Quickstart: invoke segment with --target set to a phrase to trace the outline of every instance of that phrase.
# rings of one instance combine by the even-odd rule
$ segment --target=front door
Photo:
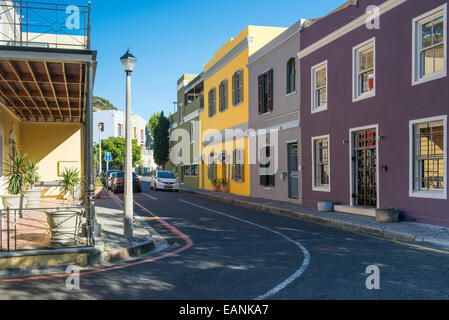
[[[373,207],[377,207],[377,144],[377,134],[376,129],[370,129],[353,133],[353,180],[354,184],[353,199],[353,204],[356,206]]]
[[[288,174],[289,198],[294,199],[299,199],[299,181],[298,150],[298,143],[292,143],[287,145],[287,150]]]

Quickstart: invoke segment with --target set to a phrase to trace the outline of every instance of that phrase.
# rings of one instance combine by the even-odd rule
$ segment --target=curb
[[[308,222],[325,225],[346,231],[364,234],[370,236],[383,238],[391,240],[411,242],[418,241],[428,241],[432,242],[431,239],[417,238],[415,235],[407,233],[393,231],[380,227],[365,226],[363,225],[335,219],[331,219],[307,213],[293,211],[286,209],[268,206],[261,204],[257,204],[237,199],[228,198],[189,189],[182,189],[182,191],[195,194],[223,202],[236,204],[242,206],[257,209],[263,211],[300,219]],[[449,245],[447,242],[445,245]],[[442,244],[441,242],[437,244]]]

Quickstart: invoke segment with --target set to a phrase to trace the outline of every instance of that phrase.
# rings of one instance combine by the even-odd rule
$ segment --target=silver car
[[[180,188],[180,184],[178,179],[172,172],[166,171],[156,171],[156,173],[151,177],[150,182],[150,188],[157,191],[162,190],[166,190],[179,192]]]

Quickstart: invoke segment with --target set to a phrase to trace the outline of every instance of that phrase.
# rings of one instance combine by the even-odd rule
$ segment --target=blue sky
[[[167,114],[173,110],[172,102],[176,101],[176,82],[183,73],[200,73],[203,67],[226,41],[240,33],[248,25],[255,25],[289,27],[301,18],[311,18],[323,16],[342,4],[346,0],[236,0],[218,1],[196,0],[163,0],[159,1],[147,0],[124,1],[110,0],[92,0],[92,48],[98,51],[98,66],[94,94],[108,99],[118,108],[123,109],[125,102],[125,78],[119,59],[129,46],[138,61],[133,77],[133,112],[147,119],[155,112],[162,110]]]

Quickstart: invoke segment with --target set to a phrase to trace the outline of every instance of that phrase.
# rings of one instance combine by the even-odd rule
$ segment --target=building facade
[[[177,111],[170,117],[171,125],[171,134],[173,134],[172,140],[170,144],[172,148],[181,138],[185,139],[188,146],[188,154],[179,155],[174,162],[168,161],[167,169],[174,172],[180,178],[180,183],[188,187],[195,188],[199,188],[199,167],[200,163],[199,130],[199,115],[204,109],[204,82],[201,74],[185,74],[177,81]],[[184,134],[180,132],[178,135],[179,130],[183,130]]]
[[[449,80],[447,76],[447,0],[422,1],[418,0],[362,0],[350,1],[333,13],[316,21],[311,21],[301,34],[301,44],[298,56],[300,61],[301,85],[302,175],[304,204],[314,206],[320,200],[333,200],[352,208],[397,208],[406,220],[445,226],[449,226],[449,207],[447,181],[447,119],[449,111]],[[369,5],[376,5],[380,14],[379,20],[372,12],[365,11]]]
[[[212,190],[214,184],[225,182],[229,189],[229,192],[246,196],[250,196],[250,186],[249,141],[243,134],[248,129],[249,113],[249,80],[248,67],[249,57],[266,44],[285,30],[285,28],[249,26],[235,38],[230,40],[216,52],[214,58],[206,64],[203,75],[204,81],[204,112],[200,113],[201,133],[201,149],[202,161],[200,171],[200,188]],[[232,130],[231,138],[225,138],[227,130]]]
[[[301,159],[299,152],[301,140],[300,136],[299,99],[300,94],[299,81],[299,62],[297,56],[300,45],[300,29],[304,21],[300,20],[249,57],[249,128],[261,134],[257,140],[257,152],[256,163],[251,165],[251,196],[301,203],[302,199],[301,193],[300,164]],[[262,159],[268,159],[273,168],[268,172],[264,172],[266,162]],[[277,135],[270,135],[269,130],[277,130]],[[263,131],[267,133],[264,137]]]

